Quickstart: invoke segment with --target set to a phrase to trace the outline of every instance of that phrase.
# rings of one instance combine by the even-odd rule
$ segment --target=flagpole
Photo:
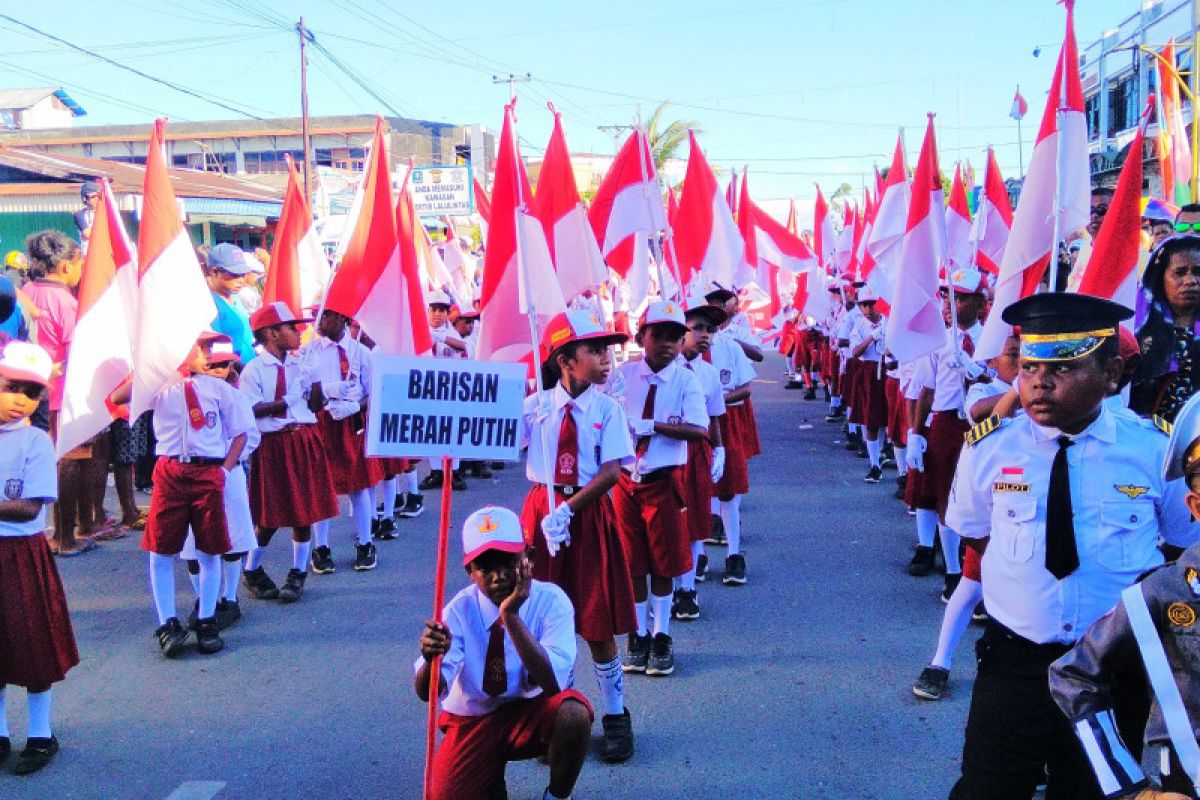
[[[448,457],[442,457],[442,498],[436,561],[433,620],[441,624],[445,590],[445,575],[448,557],[448,547],[452,476],[452,460]],[[436,734],[440,687],[440,671],[442,656],[437,656],[430,662],[426,735],[426,759],[424,769],[424,785],[422,797],[428,799],[432,784],[434,758],[436,751]]]
[[[1064,157],[1065,149],[1063,145],[1064,111],[1066,84],[1064,76],[1060,90],[1059,104],[1056,110],[1056,169],[1055,192],[1052,210],[1053,214],[1053,235],[1050,258],[1047,292],[1052,293],[1057,291],[1059,264],[1059,244],[1062,237],[1062,204],[1065,191],[1064,182]]]
[[[646,158],[648,147],[648,133],[643,129],[639,111],[636,129],[639,139],[638,160],[643,186],[643,195],[645,199],[649,216],[653,220],[655,216],[653,212],[652,201],[645,187],[650,177],[647,173]],[[653,231],[650,236],[652,252],[654,252],[659,282],[660,296],[663,300],[667,300],[667,285],[665,281],[664,260],[661,244],[658,240],[658,231]],[[651,163],[656,187],[659,187],[657,173]],[[642,147],[643,140],[646,144],[646,149]],[[661,205],[661,191],[658,199]]]
[[[982,190],[976,209],[976,218],[978,222],[978,236],[974,237],[970,265],[979,272],[978,257],[981,239],[986,235],[986,227],[987,219],[986,215],[988,199],[987,192],[989,172],[992,155],[992,147],[989,143],[986,151]]]
[[[1024,177],[1023,156],[1023,148],[1022,125],[1023,114],[1016,119],[1017,125],[1019,165],[1019,173],[1022,178]],[[1020,95],[1018,83],[1017,88],[1017,95]]]

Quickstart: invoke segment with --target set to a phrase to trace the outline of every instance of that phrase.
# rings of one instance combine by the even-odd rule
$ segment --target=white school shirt
[[[663,423],[696,425],[707,430],[710,420],[706,412],[703,392],[694,374],[672,362],[655,374],[644,360],[622,364],[615,372],[610,382],[612,396],[621,403],[629,420],[641,420],[650,383],[657,385],[654,407],[654,421]],[[687,440],[668,438],[658,433],[651,435],[647,451],[636,463],[636,472],[644,475],[664,467],[685,465],[687,461]]]
[[[854,308],[848,309],[838,318],[834,333],[834,345],[843,358],[843,371],[845,366],[845,360],[852,357],[850,348],[839,346],[837,341],[849,339],[857,318],[863,316],[856,305]]]
[[[681,352],[675,363],[692,372],[696,377],[704,394],[706,410],[710,418],[720,416],[726,413],[726,405],[718,371],[711,363],[704,361],[702,357],[698,355],[689,361]]]
[[[886,316],[881,315],[880,320],[873,324],[866,316],[860,313],[852,322],[849,337],[851,354],[864,341],[872,338],[874,332],[882,328],[886,328],[887,320]],[[873,341],[858,358],[863,361],[878,362],[885,348],[883,344]]]
[[[25,419],[24,424],[12,423],[0,427],[0,485],[3,489],[3,500],[38,499],[45,501],[36,517],[26,522],[0,521],[0,537],[17,537],[41,535],[46,527],[47,506],[57,500],[57,469],[53,442],[45,432],[29,424]]]
[[[712,366],[716,369],[723,392],[727,393],[746,385],[755,380],[756,374],[754,366],[733,336],[723,331],[718,331],[712,338],[710,353]],[[728,405],[737,406],[745,401],[739,401]]]
[[[316,417],[306,403],[312,381],[309,370],[305,370],[295,354],[287,355],[284,362],[280,362],[275,356],[264,350],[244,367],[239,379],[239,388],[249,401],[252,407],[265,402],[275,402],[278,370],[282,363],[285,373],[285,383],[290,388],[297,381],[303,388],[303,396],[288,407],[285,415],[280,417],[263,416],[256,419],[259,433],[271,433],[276,432],[291,424],[316,424]]]
[[[155,398],[153,408],[153,422],[156,441],[156,454],[160,456],[215,458],[223,459],[228,453],[230,441],[255,427],[253,412],[249,405],[237,402],[237,389],[220,379],[206,375],[194,375],[175,382],[164,389]],[[185,387],[189,383],[193,386],[206,423],[199,430],[192,427],[186,402]]]
[[[576,423],[578,452],[577,474],[579,487],[583,487],[594,478],[603,464],[618,459],[623,467],[630,467],[634,460],[634,451],[624,410],[617,401],[592,386],[573,399],[559,382],[548,394],[552,410],[547,417],[539,408],[536,393],[526,399],[523,418],[523,442],[528,448],[526,464],[527,479],[536,484],[546,484],[550,476],[545,475],[545,468],[557,455],[558,440],[566,404],[573,403],[572,415]],[[549,463],[546,458],[547,446],[552,456]]]
[[[761,347],[761,340],[754,331],[753,326],[748,315],[739,311],[732,318],[729,324],[724,330],[737,340],[756,347]]]
[[[436,357],[455,358],[460,357],[460,353],[444,344],[448,338],[461,339],[461,338],[448,321],[437,327],[431,327],[432,355]]]
[[[306,363],[312,374],[311,382],[321,382],[325,400],[348,399],[360,402],[369,395],[371,376],[371,356],[366,347],[352,337],[347,328],[339,342],[334,342],[321,335],[316,336],[300,348],[299,360]],[[341,369],[341,360],[338,353],[339,347],[345,351],[348,365],[347,377],[343,379]]]
[[[978,322],[967,331],[957,330],[958,343],[953,343],[948,330],[946,344],[938,350],[923,359],[918,359],[913,378],[914,390],[918,394],[921,388],[933,388],[934,394],[931,410],[935,412],[946,411],[953,411],[965,417],[963,408],[965,396],[963,376],[950,366],[960,349],[964,337],[969,337],[973,345],[977,345],[983,327]]]
[[[1061,581],[1046,570],[1046,505],[1052,464],[1058,450],[1056,429],[1041,427],[1024,415],[1002,421],[1001,427],[961,451],[946,514],[946,523],[963,536],[990,540],[982,559],[983,598],[989,613],[1000,624],[1036,643],[1072,643],[1097,619],[1119,600],[1121,591],[1135,582],[1139,574],[1163,562],[1157,546],[1160,534],[1171,544],[1186,547],[1200,535],[1190,521],[1183,499],[1187,489],[1182,480],[1164,482],[1160,469],[1169,439],[1146,420],[1102,406],[1099,416],[1067,450],[1079,567]]]
[[[441,710],[461,716],[482,716],[515,699],[537,697],[543,690],[533,683],[518,654],[507,631],[504,638],[507,691],[497,696],[488,695],[482,688],[491,625],[499,618],[499,608],[472,583],[457,593],[445,607],[442,618],[452,637],[451,646],[441,660],[439,692],[442,697]],[[577,648],[572,603],[562,589],[551,583],[532,580],[529,595],[518,611],[519,617],[545,651],[561,690],[572,687]],[[414,665],[414,675],[424,664],[424,658],[419,656]]]

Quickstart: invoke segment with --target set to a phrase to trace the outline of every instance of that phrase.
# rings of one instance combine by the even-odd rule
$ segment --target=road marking
[[[210,800],[226,786],[226,782],[212,781],[186,781],[176,788],[171,794],[167,796],[166,800]]]

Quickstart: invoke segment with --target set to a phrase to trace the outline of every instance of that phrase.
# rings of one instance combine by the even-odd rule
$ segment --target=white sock
[[[197,553],[197,559],[200,565],[199,584],[198,594],[200,603],[198,617],[205,620],[214,616],[216,604],[220,593],[220,584],[222,573],[220,556]]]
[[[841,397],[837,395],[832,395],[830,403],[831,403],[831,409],[834,410],[840,408],[842,401]]]
[[[939,527],[939,532],[947,574],[961,574],[959,555],[961,537],[951,528],[942,523]]]
[[[678,579],[679,587],[686,591],[694,591],[696,588],[696,567],[699,556],[704,553],[704,545],[703,541],[695,541],[691,543],[692,561],[692,567]]]
[[[314,547],[328,546],[330,521],[328,519],[314,523],[312,527],[312,543]]]
[[[193,574],[190,570],[186,571],[194,592],[198,598],[200,591],[200,584],[199,573]]]
[[[51,705],[51,689],[41,692],[29,692],[27,696],[29,721],[28,737],[49,738],[52,734],[50,723]]]
[[[669,635],[670,613],[670,608],[672,597],[670,594],[661,596],[650,594],[650,602],[653,608],[654,624],[653,634],[657,635],[661,633]]]
[[[307,572],[308,565],[312,547],[312,540],[305,542],[293,541],[293,568],[303,572]]]
[[[937,533],[938,519],[937,512],[933,510],[921,509],[916,509],[916,520],[918,541],[921,546],[928,547],[933,547]]]
[[[894,449],[898,476],[905,476],[907,473],[906,452],[906,448],[898,445],[894,445]]]
[[[395,511],[395,499],[399,489],[398,485],[399,481],[397,476],[389,479],[385,479],[376,487],[375,492],[376,506],[382,505],[383,509],[382,514],[382,518],[389,518],[393,516]]]
[[[222,559],[222,570],[223,584],[221,597],[228,602],[237,602],[238,579],[242,568],[242,558],[235,561],[227,561]]]
[[[160,625],[165,624],[168,619],[176,616],[175,599],[175,588],[174,557],[155,553],[149,553],[149,564],[151,591]]]
[[[878,437],[874,440],[868,439],[865,441],[866,447],[869,457],[870,465],[876,468],[880,466],[880,458],[882,447],[882,442]]]
[[[638,635],[643,636],[647,635],[648,631],[648,603],[644,601],[642,602],[635,602],[635,610],[638,628]]]
[[[623,673],[620,657],[616,657],[606,664],[594,664],[594,672],[605,710],[604,714],[613,715],[621,715],[624,710]]]
[[[357,542],[360,545],[371,543],[371,524],[374,510],[370,489],[364,489],[350,495],[350,501],[352,513],[356,528]]]
[[[719,498],[713,497],[710,502],[710,513],[714,515],[719,515],[721,508]]]
[[[413,495],[420,495],[418,476],[416,470],[413,470],[405,474],[405,478],[407,489],[407,493]]]
[[[10,732],[7,720],[6,685],[0,685],[0,737],[10,737]]]
[[[720,514],[724,527],[727,540],[727,555],[732,555],[740,553],[740,507],[741,495],[735,495],[731,501],[720,501]]]
[[[953,655],[970,621],[974,609],[982,599],[981,583],[963,577],[947,603],[939,633],[937,649],[931,664],[946,669],[951,669]]]
[[[261,566],[264,553],[264,548],[256,547],[248,551],[245,562],[245,571],[253,571]]]

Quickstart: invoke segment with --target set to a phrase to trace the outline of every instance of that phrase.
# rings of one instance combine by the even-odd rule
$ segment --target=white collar
[[[577,397],[572,398],[560,381],[555,386],[552,392],[552,401],[555,409],[562,409],[568,402],[572,403],[586,413],[589,409],[595,394],[594,385],[590,385]]]
[[[1116,441],[1116,419],[1111,410],[1102,402],[1099,416],[1086,428],[1078,434],[1064,434],[1076,441],[1081,440],[1090,436],[1098,439],[1103,442],[1112,443]],[[1041,426],[1036,423],[1029,417],[1034,439],[1039,442],[1053,441],[1065,433],[1056,428]]]

